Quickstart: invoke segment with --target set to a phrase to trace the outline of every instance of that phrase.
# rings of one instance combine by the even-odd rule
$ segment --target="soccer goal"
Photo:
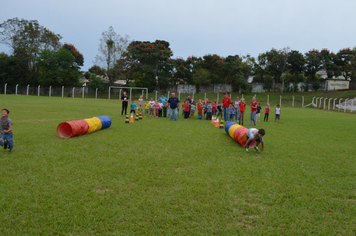
[[[133,93],[133,89],[135,94],[139,91],[140,95],[141,93],[144,98],[144,94],[146,93],[146,99],[148,99],[148,88],[134,87],[123,87],[113,86],[109,86],[108,97],[108,99],[111,99],[111,95],[119,93],[119,99],[121,99],[121,95],[124,89],[125,90],[129,90],[129,99],[131,100]]]

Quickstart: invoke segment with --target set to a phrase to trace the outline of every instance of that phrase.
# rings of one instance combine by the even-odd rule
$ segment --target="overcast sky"
[[[121,35],[129,35],[131,40],[147,41],[164,40],[168,41],[174,54],[172,58],[181,57],[186,58],[191,55],[202,56],[209,54],[217,54],[223,57],[230,55],[244,55],[249,54],[255,57],[259,54],[274,48],[279,49],[288,46],[293,50],[298,50],[303,53],[314,48],[319,49],[326,48],[335,52],[343,48],[356,46],[355,14],[356,0],[252,0],[248,1],[230,0],[124,0],[74,0],[70,1],[64,0],[59,1],[47,0],[0,0],[0,22],[16,17],[28,20],[38,20],[39,24],[62,36],[62,43],[66,42],[74,44],[79,51],[83,54],[85,63],[82,70],[86,70],[91,67],[98,51],[99,40],[102,32],[108,30],[109,26],[113,26],[115,32]],[[0,51],[11,52],[6,46],[0,44]]]

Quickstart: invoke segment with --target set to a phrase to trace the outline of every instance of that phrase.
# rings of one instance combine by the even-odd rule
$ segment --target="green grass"
[[[269,123],[259,122],[257,127],[266,129],[264,152],[246,151],[223,131],[215,127],[207,121],[185,120],[180,117],[178,122],[171,122],[167,119],[146,118],[132,124],[125,124],[125,119],[119,115],[121,110],[120,102],[116,100],[43,97],[0,95],[1,107],[9,109],[14,131],[15,146],[13,154],[0,149],[0,235],[263,235],[356,235],[356,145],[355,114],[300,108],[282,107],[281,123],[275,123],[271,114]],[[56,127],[60,122],[87,118],[108,114],[112,120],[112,126],[108,129],[69,139],[60,139],[56,133]],[[245,120],[249,118],[249,112],[245,113]]]

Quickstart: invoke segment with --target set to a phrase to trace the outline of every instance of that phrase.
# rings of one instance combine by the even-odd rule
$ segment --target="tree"
[[[76,65],[75,61],[75,57],[67,50],[62,48],[57,51],[43,50],[38,59],[37,57],[37,62],[39,66],[39,79],[38,81],[40,85],[47,86],[75,86],[79,84],[79,76],[80,74]]]
[[[199,90],[203,84],[209,84],[210,82],[210,72],[207,70],[202,68],[198,68],[200,69],[195,70],[193,76],[193,80],[195,84],[199,86],[198,89]]]
[[[94,74],[91,74],[89,79],[90,83],[90,87],[93,89],[99,89],[97,90],[102,91],[104,88],[103,84],[101,80],[97,75],[93,73]]]
[[[100,41],[99,48],[98,50],[99,54],[95,58],[95,63],[97,63],[103,67],[105,67],[108,74],[110,84],[113,84],[114,80],[117,75],[112,72],[114,71],[110,69],[114,68],[114,67],[118,60],[121,60],[122,56],[126,52],[129,41],[129,37],[127,34],[123,37],[115,32],[113,27],[111,25],[108,30],[103,32]]]
[[[84,65],[84,59],[83,54],[78,51],[76,47],[72,44],[65,43],[62,48],[67,50],[74,56],[74,60],[75,64],[78,68],[79,70],[79,67]]]
[[[288,64],[288,70],[293,76],[293,88],[296,89],[296,82],[300,81],[299,80],[299,77],[303,72],[304,71],[305,59],[303,55],[303,54],[298,51],[294,50],[292,50],[289,54],[289,56],[287,60]]]
[[[305,64],[306,69],[305,73],[309,78],[310,80],[314,80],[317,71],[318,71],[322,68],[323,62],[322,56],[318,50],[316,49],[312,49],[305,53],[306,65]]]

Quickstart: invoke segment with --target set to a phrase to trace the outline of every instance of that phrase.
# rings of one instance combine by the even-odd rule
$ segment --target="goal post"
[[[113,86],[109,86],[108,97],[109,101],[111,98],[111,89],[120,89],[119,96],[120,99],[121,97],[121,93],[122,89],[126,89],[128,90],[129,88],[130,92],[130,96],[129,98],[131,101],[132,89],[142,90],[142,94],[144,98],[144,90],[146,93],[146,99],[148,99],[148,88],[136,87],[125,87]]]

